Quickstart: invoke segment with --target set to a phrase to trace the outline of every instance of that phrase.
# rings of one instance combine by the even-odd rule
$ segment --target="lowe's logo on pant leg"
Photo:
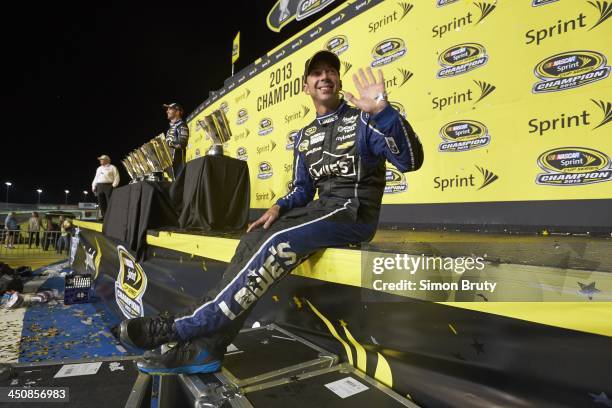
[[[233,297],[234,301],[240,305],[242,309],[236,315],[228,306],[225,301],[220,302],[219,307],[230,320],[233,320],[245,310],[249,308],[257,299],[264,295],[270,285],[272,284],[283,275],[291,270],[291,267],[295,265],[297,261],[297,254],[291,250],[291,245],[287,242],[282,242],[274,246],[270,246],[267,251],[269,254],[262,265],[257,269],[248,269],[246,284],[236,292]]]

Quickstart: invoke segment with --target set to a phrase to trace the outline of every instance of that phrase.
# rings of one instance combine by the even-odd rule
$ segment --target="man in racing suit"
[[[186,160],[186,149],[189,137],[189,129],[182,119],[184,111],[181,105],[177,103],[163,104],[167,117],[170,122],[169,127],[165,135],[166,141],[168,145],[172,150],[173,161],[171,169],[172,173],[172,178],[176,179],[183,168]]]
[[[345,92],[347,99],[357,107],[351,106],[340,97],[341,83],[339,76],[340,64],[336,54],[321,50],[306,62],[304,90],[313,100],[317,113],[316,119],[300,131],[295,141],[293,189],[248,228],[219,285],[195,307],[183,315],[171,317],[164,315],[126,320],[120,326],[120,337],[123,342],[142,348],[152,348],[170,341],[178,341],[178,345],[164,354],[149,351],[138,364],[139,370],[153,374],[211,372],[219,369],[227,346],[238,333],[257,300],[274,284],[315,251],[332,246],[341,246],[370,240],[375,233],[385,182],[385,161],[389,161],[402,172],[418,170],[423,160],[423,149],[410,125],[386,101],[382,71],[376,79],[370,69],[353,76],[360,98]],[[313,200],[316,189],[320,199]]]

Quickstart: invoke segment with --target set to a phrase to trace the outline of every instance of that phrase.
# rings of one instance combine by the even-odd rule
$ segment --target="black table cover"
[[[192,230],[219,231],[228,231],[244,229],[248,221],[250,198],[250,186],[248,166],[246,162],[224,156],[205,156],[188,162],[173,186],[172,196],[179,209],[179,224],[182,229]]]
[[[145,247],[146,235],[146,230],[164,227],[178,227],[178,221],[177,214],[169,195],[171,183],[167,182],[157,182],[143,181],[117,188],[113,191],[108,209],[105,215],[103,227],[103,233],[107,236],[124,242],[128,249],[135,251],[139,260]]]

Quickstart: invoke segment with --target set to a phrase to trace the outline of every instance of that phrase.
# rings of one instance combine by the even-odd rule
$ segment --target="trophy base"
[[[164,180],[163,173],[164,172],[154,172],[146,176],[146,181],[148,181],[159,182]]]
[[[206,155],[209,156],[223,156],[224,152],[223,149],[223,145],[219,144],[213,144],[207,152]]]

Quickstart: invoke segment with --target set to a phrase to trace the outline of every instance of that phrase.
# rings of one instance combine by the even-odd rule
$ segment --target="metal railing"
[[[4,229],[0,231],[0,260],[7,258],[31,258],[35,257],[60,258],[66,257],[69,253],[70,249],[70,241],[71,235],[64,233],[64,235],[59,231],[48,231],[32,232],[20,230],[8,230]]]

